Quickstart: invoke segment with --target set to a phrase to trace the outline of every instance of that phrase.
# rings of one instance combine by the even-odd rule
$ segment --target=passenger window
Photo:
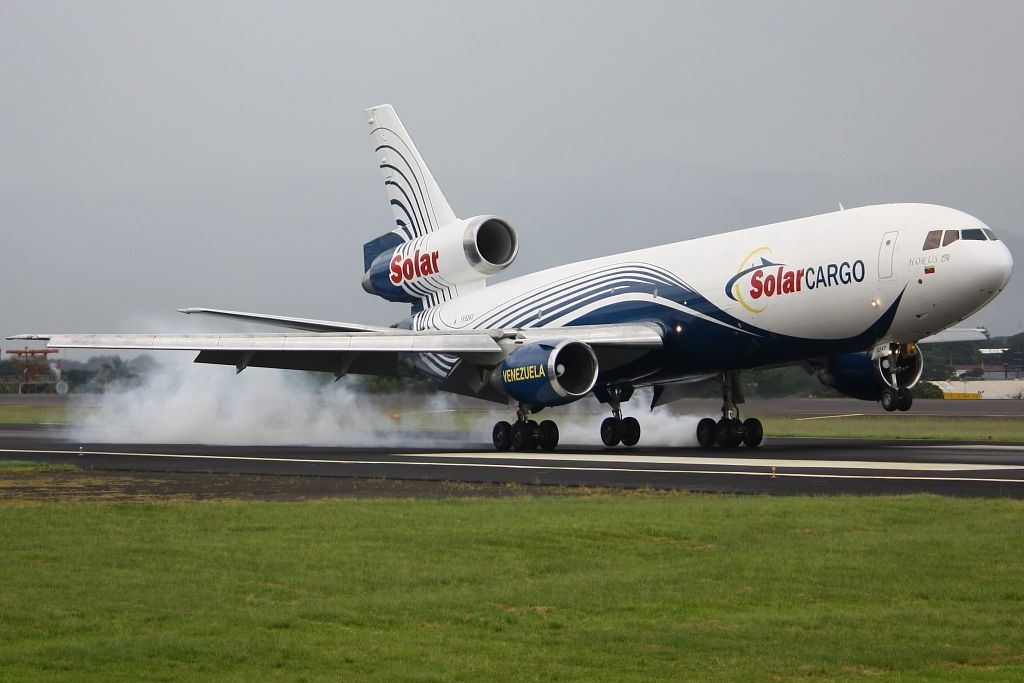
[[[966,240],[972,240],[985,241],[986,237],[981,229],[968,229],[962,231],[962,238]]]
[[[984,234],[992,241],[998,241],[998,237],[995,234],[991,229],[985,228],[987,229],[983,229]]]
[[[960,235],[958,230],[946,230],[943,237],[942,246],[946,246],[958,240]]]
[[[935,230],[928,233],[922,249],[927,250],[939,248],[942,235],[942,230]]]

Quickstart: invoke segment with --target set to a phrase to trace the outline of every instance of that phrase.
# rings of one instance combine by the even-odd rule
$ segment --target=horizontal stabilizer
[[[223,317],[244,321],[313,332],[375,332],[386,331],[394,329],[359,324],[264,314],[205,308],[184,308],[177,311],[187,314],[198,314]]]

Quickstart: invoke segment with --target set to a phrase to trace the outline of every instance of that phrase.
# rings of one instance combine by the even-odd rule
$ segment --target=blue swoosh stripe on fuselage
[[[659,286],[687,286],[681,280],[666,277],[666,272],[634,264],[622,264],[567,278],[526,293],[489,311],[475,321],[474,328],[497,328],[514,326],[513,322],[521,313],[532,314],[537,310],[541,310],[564,297],[592,286],[596,283],[611,282],[617,277],[627,276],[648,277],[651,284]]]

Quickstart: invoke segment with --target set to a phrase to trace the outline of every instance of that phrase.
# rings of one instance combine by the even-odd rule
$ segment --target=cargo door
[[[896,243],[898,236],[898,231],[891,231],[884,234],[879,248],[878,263],[878,275],[879,279],[887,279],[893,277],[893,265]]]

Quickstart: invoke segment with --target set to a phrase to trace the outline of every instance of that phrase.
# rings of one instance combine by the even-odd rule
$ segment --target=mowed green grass
[[[0,405],[0,424],[24,424],[67,423],[69,418],[67,408],[61,405]]]
[[[758,680],[795,677],[1005,680],[1024,677],[1024,502],[915,496],[810,498],[624,494],[618,495],[424,501],[345,501],[306,503],[0,505],[0,677],[9,680],[280,680]]]
[[[10,460],[0,459],[0,473],[48,472],[76,471],[78,468],[73,465],[59,464],[39,461],[17,460]]]
[[[770,436],[837,437],[890,439],[925,439],[967,441],[1024,441],[1024,419],[1015,417],[950,417],[920,416],[909,414],[872,415],[807,419],[788,416],[768,416],[761,418],[765,433]]]

